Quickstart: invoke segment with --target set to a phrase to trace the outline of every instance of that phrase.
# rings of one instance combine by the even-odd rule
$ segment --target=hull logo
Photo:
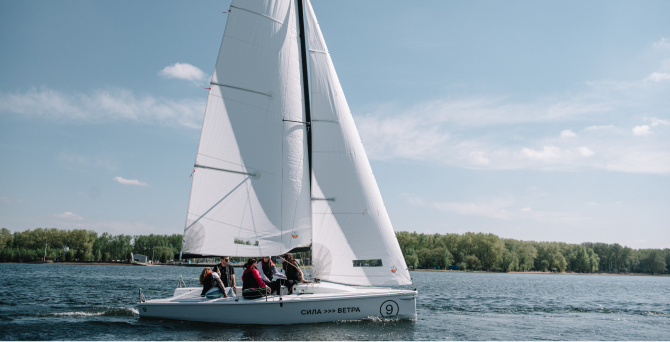
[[[145,307],[143,307],[143,312],[147,312],[147,308]]]

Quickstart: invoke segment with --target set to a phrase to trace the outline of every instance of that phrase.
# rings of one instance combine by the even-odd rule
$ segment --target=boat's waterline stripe
[[[199,168],[215,170],[239,174],[248,175],[253,177],[257,179],[259,176],[260,178],[260,172],[256,171],[252,173],[237,171],[217,168],[205,166],[197,164],[194,164],[194,167]]]
[[[214,82],[210,82],[210,85],[214,85],[224,87],[245,91],[258,94],[267,96],[271,98],[272,98],[272,94],[244,88],[235,86],[218,83]]]

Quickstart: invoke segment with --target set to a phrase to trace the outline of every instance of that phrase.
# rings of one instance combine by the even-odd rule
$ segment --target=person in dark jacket
[[[203,286],[203,291],[201,292],[201,296],[205,296],[208,298],[219,298],[223,296],[224,298],[228,298],[228,295],[226,293],[225,288],[217,272],[213,272],[211,268],[207,267],[201,272],[199,280],[201,285]]]
[[[262,279],[271,289],[272,294],[279,294],[281,286],[280,279],[286,279],[286,276],[278,272],[276,267],[268,255],[261,258],[258,262],[257,266],[260,275]],[[277,280],[273,280],[274,277],[278,278]]]
[[[257,268],[257,261],[253,258],[249,258],[246,264],[244,265],[245,269],[242,276],[243,286],[243,297],[247,299],[253,299],[260,298],[266,296],[270,293],[270,289],[264,282],[261,277]]]
[[[282,255],[283,260],[282,267],[286,275],[285,286],[287,286],[289,295],[293,293],[293,286],[298,283],[305,283],[304,275],[293,255],[289,253]]]
[[[218,272],[225,287],[231,287],[236,294],[236,283],[235,278],[234,267],[230,264],[228,256],[221,256],[221,260],[220,264],[215,265],[213,269],[214,272]]]

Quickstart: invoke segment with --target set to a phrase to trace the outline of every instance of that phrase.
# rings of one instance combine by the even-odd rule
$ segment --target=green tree
[[[519,267],[519,259],[516,253],[512,252],[508,250],[503,251],[502,264],[502,270],[506,272],[511,272],[516,271]]]
[[[474,270],[478,270],[480,267],[480,262],[476,255],[468,255],[465,259],[466,267],[469,269]]]
[[[4,228],[3,227],[0,231],[0,249],[2,249],[6,246],[11,246],[12,239],[13,237],[11,233],[8,229]]]
[[[161,255],[160,258],[160,262],[164,264],[166,264],[168,260],[168,255],[167,251],[163,250]]]

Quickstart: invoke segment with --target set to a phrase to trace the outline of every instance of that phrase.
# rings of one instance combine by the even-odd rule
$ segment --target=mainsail
[[[233,256],[278,255],[294,248],[312,245],[313,277],[334,282],[356,285],[404,285],[412,283],[378,188],[311,5],[307,0],[304,13],[309,49],[310,92],[304,93],[302,51],[298,37],[301,0],[233,0],[212,81],[195,165],[182,250],[185,257],[226,255]],[[307,94],[311,94],[311,120],[307,119],[305,103]],[[308,153],[307,127],[311,127],[311,157]]]
[[[182,250],[185,256],[216,256],[220,255],[243,256],[277,255],[311,243],[311,220],[305,124],[299,49],[296,24],[297,9],[294,1],[248,1],[236,0],[232,3],[213,76],[195,165]]]
[[[312,133],[312,197],[313,243],[312,247],[314,263],[313,276],[320,279],[355,285],[406,285],[412,282],[369,163],[313,10],[311,3],[306,0],[306,15],[310,69]]]

